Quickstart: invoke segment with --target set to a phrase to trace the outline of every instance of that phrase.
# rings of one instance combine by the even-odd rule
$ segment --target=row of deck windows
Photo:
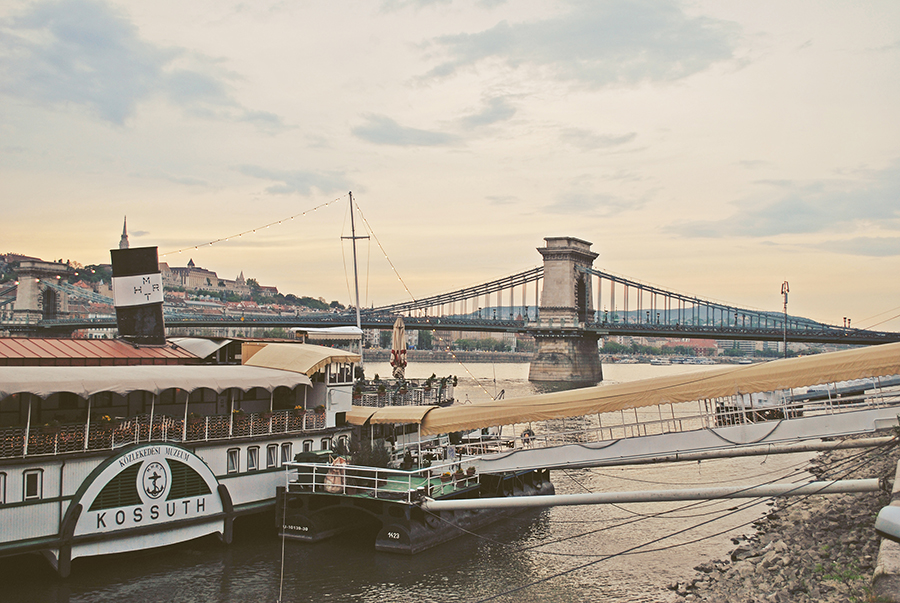
[[[289,442],[280,444],[269,444],[266,448],[266,469],[275,468],[293,460],[293,444]],[[227,449],[227,464],[226,468],[228,475],[241,472],[240,459],[241,449],[237,448]],[[246,460],[245,471],[250,472],[260,469],[259,460],[260,446],[251,446],[246,449]],[[332,446],[332,438],[321,438],[320,443],[320,450],[330,450]],[[313,439],[303,440],[303,452],[312,452],[314,443]],[[347,444],[347,436],[339,436],[339,443],[346,448]]]
[[[23,500],[29,500],[40,499],[42,496],[42,487],[43,469],[30,469],[23,472]],[[7,504],[7,474],[4,472],[0,472],[0,505]]]
[[[280,445],[276,444],[271,444],[266,447],[266,469],[276,468],[284,463],[292,460],[292,443],[288,442]],[[260,467],[259,460],[260,446],[252,446],[247,448],[246,453],[246,460],[245,471],[257,471]],[[227,465],[226,469],[228,474],[232,474],[240,472],[240,448],[227,449]],[[280,465],[279,462],[279,447],[280,449]]]

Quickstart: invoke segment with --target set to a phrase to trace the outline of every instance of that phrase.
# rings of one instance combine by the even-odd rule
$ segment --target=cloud
[[[645,202],[620,198],[605,194],[571,193],[562,195],[556,202],[543,208],[543,210],[549,213],[578,215],[582,216],[607,217],[622,213],[626,211],[638,209],[643,206]]]
[[[513,69],[527,66],[544,70],[557,79],[577,82],[592,88],[634,84],[646,81],[672,81],[703,71],[715,63],[732,59],[739,32],[736,24],[704,17],[689,17],[671,0],[614,0],[599,2],[586,0],[570,2],[571,11],[559,17],[524,23],[501,22],[492,28],[478,33],[442,36],[431,41],[450,57],[432,69],[425,77],[444,78],[486,61],[498,61]]]
[[[686,236],[707,237],[726,237],[735,236],[764,237],[785,234],[815,233],[830,230],[845,230],[853,225],[875,222],[884,228],[900,228],[900,166],[895,165],[885,170],[862,176],[855,180],[831,180],[800,184],[787,181],[768,181],[759,183],[774,190],[774,194],[765,195],[773,200],[766,203],[758,197],[744,199],[734,204],[739,208],[733,215],[723,220],[711,221],[693,221],[670,227],[668,231]]]
[[[359,138],[375,144],[403,146],[446,146],[455,144],[459,141],[456,136],[446,133],[423,130],[402,126],[389,117],[378,115],[366,115],[366,124],[352,128],[352,133]]]
[[[209,186],[210,183],[206,180],[199,178],[188,176],[180,176],[158,171],[146,171],[144,172],[131,172],[130,176],[138,178],[143,178],[168,181],[177,184],[188,186],[197,186],[202,187]]]
[[[105,3],[93,0],[59,0],[34,3],[29,10],[0,24],[0,93],[34,102],[40,105],[84,107],[104,121],[120,125],[134,114],[139,103],[159,95],[175,105],[217,118],[254,121],[265,120],[269,126],[278,121],[274,116],[247,111],[231,98],[230,89],[223,78],[185,65],[193,61],[203,63],[202,57],[190,57],[182,49],[158,47],[140,38],[137,28],[123,15]]]
[[[876,257],[885,257],[900,256],[900,237],[859,237],[854,239],[829,241],[815,246],[825,251],[834,252],[849,255]]]
[[[519,199],[517,197],[509,195],[493,195],[485,197],[492,205],[511,205],[519,202]]]
[[[274,181],[279,183],[266,188],[266,192],[273,194],[290,194],[297,193],[303,195],[310,195],[313,188],[325,193],[348,190],[351,186],[341,173],[316,173],[301,171],[284,171],[270,170],[262,167],[245,165],[237,168],[239,172],[245,175],[260,179]]]
[[[597,134],[588,130],[577,128],[566,128],[561,131],[560,136],[561,140],[576,147],[586,150],[591,150],[614,147],[626,144],[632,142],[637,136],[635,132],[617,136]]]
[[[490,125],[498,122],[505,121],[513,117],[516,112],[516,108],[511,105],[505,97],[496,97],[488,100],[484,109],[479,112],[464,117],[461,121],[461,125],[465,128],[470,129]]]

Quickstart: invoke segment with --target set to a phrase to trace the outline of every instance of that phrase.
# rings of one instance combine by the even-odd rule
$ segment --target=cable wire
[[[160,254],[159,257],[163,257],[202,247],[210,246],[220,243],[227,242],[235,238],[240,238],[245,235],[255,233],[259,230],[267,229],[271,226],[275,226],[295,219],[328,206],[344,198],[340,197],[324,203],[323,203],[312,208],[285,218],[271,222],[267,224],[225,237],[219,238],[202,244],[194,245]]]

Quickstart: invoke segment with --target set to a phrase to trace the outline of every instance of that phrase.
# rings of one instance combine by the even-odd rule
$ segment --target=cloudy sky
[[[791,282],[790,312],[839,325],[849,315],[854,325],[899,330],[900,294],[900,2],[612,0],[608,1],[396,0],[355,2],[8,0],[0,5],[0,251],[93,263],[107,262],[127,214],[131,246],[156,246],[170,265],[198,264],[233,279],[239,272],[287,292],[350,302],[347,194],[351,190],[375,238],[359,242],[363,305],[378,305],[402,300],[436,294],[539,266],[537,250],[546,236],[574,236],[593,242],[598,268],[667,288],[748,307],[780,310],[782,281]]]

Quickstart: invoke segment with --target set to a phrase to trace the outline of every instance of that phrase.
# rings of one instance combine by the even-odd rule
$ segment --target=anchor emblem
[[[145,466],[142,476],[142,483],[144,491],[149,498],[155,499],[160,497],[166,489],[168,482],[168,474],[164,466],[161,463],[153,461]]]

